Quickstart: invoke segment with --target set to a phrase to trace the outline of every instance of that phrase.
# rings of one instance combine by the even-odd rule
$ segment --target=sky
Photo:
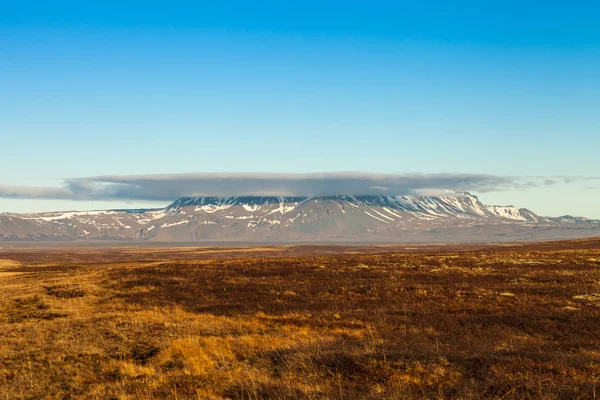
[[[242,189],[255,179],[269,179],[268,192],[289,188],[289,181],[321,182],[322,173],[333,179],[340,192],[359,189],[351,184],[358,177],[372,188],[382,179],[391,184],[395,195],[470,190],[486,203],[526,207],[541,215],[575,215],[600,219],[600,4],[596,1],[379,1],[143,2],[110,0],[100,2],[58,1],[0,2],[0,212],[16,212],[161,206],[180,194],[221,194],[210,182],[236,177]],[[319,192],[307,183],[306,191]]]

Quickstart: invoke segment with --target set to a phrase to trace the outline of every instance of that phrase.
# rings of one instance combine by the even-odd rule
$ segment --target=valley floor
[[[70,398],[97,399],[218,399],[233,398],[256,399],[443,399],[592,399],[600,390],[600,239],[513,245],[352,246],[158,247],[7,247],[0,250],[0,399]]]

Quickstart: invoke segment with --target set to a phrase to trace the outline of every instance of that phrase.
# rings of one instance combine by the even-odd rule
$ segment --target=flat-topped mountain
[[[73,240],[96,239],[186,241],[304,242],[353,241],[392,242],[532,240],[600,236],[600,221],[568,216],[552,218],[539,216],[527,209],[508,206],[492,206],[481,203],[477,197],[467,192],[459,195],[438,197],[382,196],[278,197],[182,197],[163,209],[62,212],[27,214],[0,214],[0,240]]]

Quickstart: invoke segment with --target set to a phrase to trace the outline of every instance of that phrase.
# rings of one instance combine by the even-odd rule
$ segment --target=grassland
[[[161,398],[184,399],[266,398],[285,399],[539,399],[594,399],[600,388],[600,239],[495,248],[458,248],[334,247],[318,246],[246,249],[65,248],[49,250],[31,248],[0,250],[0,398],[13,399],[140,399]]]

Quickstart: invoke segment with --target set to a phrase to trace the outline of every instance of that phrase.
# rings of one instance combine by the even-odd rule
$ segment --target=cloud
[[[37,187],[0,185],[0,197],[9,198],[92,200],[124,200],[171,201],[179,197],[215,196],[219,197],[242,196],[321,196],[344,195],[450,195],[460,192],[469,191],[479,193],[512,189],[522,189],[555,183],[549,179],[532,178],[526,180],[503,176],[480,174],[453,174],[449,173],[427,174],[383,174],[351,172],[339,173],[309,173],[303,174],[281,173],[201,173],[145,175],[110,175],[67,179],[62,187]]]
[[[73,199],[73,194],[67,187],[47,187],[0,185],[0,198],[16,198],[39,199]]]

